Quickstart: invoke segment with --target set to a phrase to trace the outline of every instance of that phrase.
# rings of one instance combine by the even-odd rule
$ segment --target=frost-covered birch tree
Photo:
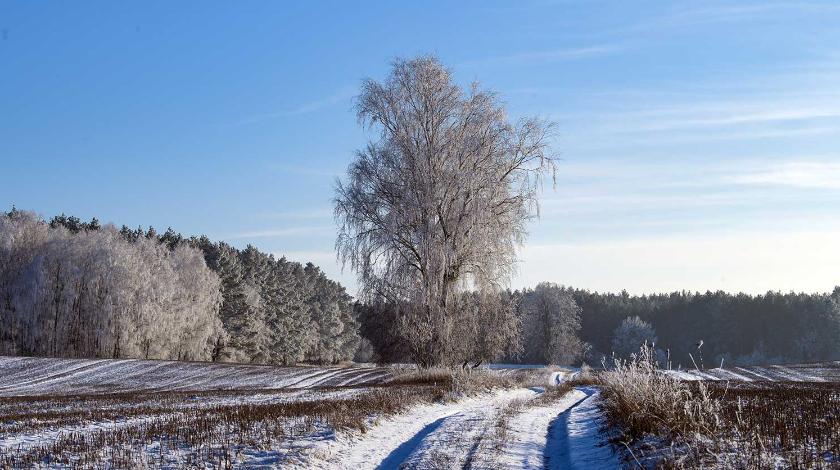
[[[0,214],[0,348],[4,354],[76,357],[131,357],[194,360],[210,359],[213,343],[222,328],[217,312],[221,301],[218,276],[208,269],[200,252],[185,245],[172,250],[155,240],[142,238],[130,243],[112,226],[91,228],[86,226],[74,231],[60,224],[51,227],[33,214],[13,210],[10,214]]]
[[[636,316],[625,318],[619,326],[614,330],[612,344],[613,353],[619,357],[626,358],[635,353],[645,344],[653,346],[658,340],[654,329],[651,324]]]
[[[578,335],[581,327],[580,318],[581,309],[576,303],[571,292],[556,284],[544,282],[537,285],[534,290],[525,292],[520,307],[523,317],[525,350],[529,360],[549,364],[568,365],[578,359],[584,352],[584,346]]]
[[[358,274],[363,293],[369,298],[381,296],[407,312],[402,330],[415,359],[421,366],[456,361],[454,333],[460,310],[458,293],[471,289],[490,291],[503,287],[516,261],[515,248],[525,240],[525,222],[537,214],[537,191],[543,176],[554,169],[553,159],[546,153],[550,125],[537,119],[524,119],[511,124],[497,95],[474,84],[464,90],[454,82],[450,73],[435,57],[421,57],[409,60],[395,60],[390,76],[382,82],[366,79],[357,102],[358,119],[375,131],[377,137],[355,155],[346,179],[336,186],[335,214],[340,226],[336,247],[340,258]]]

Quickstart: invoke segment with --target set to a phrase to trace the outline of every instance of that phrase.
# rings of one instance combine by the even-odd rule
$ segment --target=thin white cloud
[[[809,136],[822,136],[840,133],[840,124],[825,126],[813,126],[790,128],[764,128],[744,129],[734,126],[727,128],[699,130],[701,129],[689,129],[679,132],[663,133],[654,137],[642,134],[647,131],[624,129],[625,134],[621,138],[603,139],[587,143],[588,150],[626,148],[630,146],[636,149],[642,148],[659,150],[669,145],[695,143],[707,144],[712,142],[765,141],[771,139],[778,139],[799,138]],[[600,135],[621,131],[601,130]]]
[[[515,66],[543,64],[569,60],[583,59],[611,54],[617,52],[620,48],[614,45],[599,45],[595,46],[587,46],[575,48],[568,48],[540,51],[531,51],[502,56],[490,57],[482,59],[471,60],[459,63],[456,67],[480,67],[503,66]]]
[[[835,189],[840,189],[840,156],[836,162],[789,162],[730,177],[729,181],[736,184],[751,185],[772,185],[802,188]]]
[[[348,101],[359,92],[356,87],[346,86],[325,97],[311,101],[290,109],[267,113],[254,115],[242,120],[239,124],[249,124],[266,120],[287,117],[297,116],[314,112],[330,107],[339,103]]]
[[[637,194],[629,193],[602,195],[571,195],[565,198],[549,198],[541,201],[541,217],[547,217],[561,215],[584,214],[593,214],[613,212],[640,211],[662,211],[668,209],[691,209],[715,207],[733,207],[753,205],[759,202],[764,202],[764,195],[751,196],[740,193],[722,192],[724,193],[685,194],[670,192],[650,194]]]
[[[801,107],[780,107],[772,110],[773,105],[765,103],[764,107],[769,109],[741,109],[735,104],[712,111],[701,111],[694,114],[688,106],[679,113],[663,113],[657,116],[648,114],[649,121],[633,128],[637,131],[665,131],[694,128],[755,124],[780,123],[831,118],[840,118],[840,108],[818,108],[806,105]]]
[[[333,210],[328,207],[315,207],[311,208],[304,208],[295,210],[272,212],[264,212],[255,214],[257,218],[267,220],[300,220],[323,219],[332,219],[333,215]]]
[[[563,115],[551,115],[558,121],[561,128],[569,128],[571,132],[584,132],[596,134],[600,137],[587,144],[590,148],[630,144],[647,146],[699,141],[725,141],[796,137],[834,133],[840,130],[840,96],[832,90],[821,88],[799,93],[797,89],[780,83],[774,97],[763,95],[741,96],[725,101],[707,101],[693,92],[684,96],[664,95],[658,104],[656,95],[643,99],[629,95],[625,100],[618,97],[613,101],[622,103],[622,110],[608,104],[591,104],[591,111],[573,118]],[[721,96],[727,93],[715,92]]]

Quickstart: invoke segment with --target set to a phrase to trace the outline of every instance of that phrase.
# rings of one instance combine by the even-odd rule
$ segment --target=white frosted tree
[[[215,343],[224,330],[218,313],[222,301],[219,276],[206,267],[202,254],[197,250],[184,245],[180,245],[171,252],[171,258],[177,283],[173,298],[174,307],[172,311],[175,317],[173,321],[178,327],[177,359],[204,360],[212,358]]]
[[[250,246],[241,251],[222,243],[212,244],[206,237],[185,239],[171,228],[159,237],[151,227],[148,231],[103,226],[95,219],[88,224],[73,216],[57,216],[48,224],[34,214],[16,211],[0,215],[0,353],[73,357],[131,357],[182,360],[223,360],[289,364],[307,359],[322,362],[335,362],[353,357],[358,341],[358,331],[345,289],[324,276],[313,264],[306,270],[301,264],[270,256]]]
[[[340,226],[337,248],[340,258],[358,274],[360,284],[368,300],[383,297],[406,312],[403,332],[416,362],[422,365],[456,362],[459,338],[453,335],[460,313],[459,294],[468,290],[499,291],[508,279],[516,259],[515,249],[525,238],[525,224],[537,211],[537,190],[543,175],[555,167],[546,152],[549,126],[537,119],[526,119],[514,124],[508,121],[504,107],[494,93],[482,90],[475,84],[465,91],[454,82],[449,71],[431,56],[395,61],[390,75],[384,82],[365,80],[357,104],[358,119],[376,131],[377,138],[359,151],[349,168],[347,178],[336,187],[335,213]]]
[[[3,329],[1,341],[4,353],[80,357],[140,357],[170,359],[209,360],[214,336],[222,329],[218,314],[220,298],[218,277],[206,266],[199,251],[184,245],[172,250],[153,239],[140,238],[133,242],[128,241],[112,226],[89,225],[74,232],[59,224],[52,228],[32,214],[0,215],[0,319]]]
[[[245,353],[252,362],[284,364],[289,364],[303,360],[307,351],[315,340],[316,331],[309,314],[309,307],[306,302],[310,293],[301,264],[288,262],[284,259],[276,260],[271,256],[260,252],[250,245],[241,254],[245,281],[256,289],[247,296],[254,297],[248,302],[252,307],[248,312],[244,323]]]
[[[632,316],[624,319],[620,325],[614,330],[612,342],[613,353],[619,357],[626,358],[635,353],[638,353],[642,347],[646,344],[651,347],[657,342],[657,337],[651,324],[643,320],[637,316]]]
[[[534,290],[525,292],[520,306],[523,315],[525,348],[528,359],[542,363],[550,364],[567,365],[580,358],[584,350],[583,342],[579,339],[581,309],[576,303],[571,293],[557,284],[545,282],[537,285]]]

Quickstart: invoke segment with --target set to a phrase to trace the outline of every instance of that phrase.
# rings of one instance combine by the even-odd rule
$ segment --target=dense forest
[[[354,303],[341,285],[327,278],[316,266],[277,259],[251,246],[241,249],[202,236],[186,238],[172,230],[118,228],[61,214],[46,221],[32,213],[14,209],[0,215],[0,354],[81,357],[128,357],[288,364],[298,362],[333,363],[348,359],[400,362],[411,360],[404,306],[383,300]],[[596,365],[613,354],[626,357],[644,341],[653,342],[663,360],[682,367],[752,364],[807,362],[840,359],[840,287],[830,294],[768,293],[761,295],[680,292],[640,296],[592,292],[543,282],[533,289],[506,291],[491,296],[468,291],[459,295],[460,314],[451,327],[454,339],[453,359],[568,364],[584,361]]]
[[[582,290],[571,290],[572,295],[581,309],[581,339],[591,346],[590,357],[611,353],[615,348],[616,333],[627,319],[637,317],[651,328],[658,349],[670,354],[673,366],[693,367],[691,353],[697,361],[700,354],[705,360],[705,367],[724,365],[763,364],[824,361],[840,359],[840,286],[830,294],[820,293],[812,294],[771,292],[761,295],[733,294],[720,291],[701,293],[681,292],[642,296],[632,296],[625,292],[618,294],[604,294]],[[702,347],[697,346],[702,339]]]
[[[154,229],[102,226],[96,218],[86,223],[75,217],[59,215],[46,222],[35,214],[14,209],[0,216],[0,354],[76,357],[131,357],[188,360],[206,360],[285,364],[303,361],[332,363],[353,358],[359,340],[350,297],[342,286],[328,278],[313,264],[304,265],[264,253],[250,245],[241,251],[223,242],[212,242],[205,236],[186,238],[170,229],[159,235]]]
[[[733,365],[810,362],[840,359],[840,286],[830,294],[813,294],[769,292],[763,295],[731,294],[723,292],[692,293],[686,292],[641,296],[594,292],[543,283],[535,288],[505,293],[517,306],[517,321],[507,321],[506,328],[521,328],[523,342],[515,355],[507,354],[500,359],[513,362],[569,364],[583,361],[597,365],[614,354],[625,357],[637,350],[646,341],[654,343],[665,367],[669,361],[672,367],[709,367]],[[362,335],[371,341],[375,357],[385,362],[404,361],[409,357],[399,338],[399,309],[391,304],[357,304]]]

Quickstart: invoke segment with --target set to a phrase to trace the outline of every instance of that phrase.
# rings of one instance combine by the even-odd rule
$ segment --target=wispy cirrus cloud
[[[331,219],[333,216],[333,210],[328,207],[314,207],[295,210],[272,212],[266,212],[255,214],[257,218],[267,220],[301,220],[324,219]]]
[[[302,115],[318,111],[349,100],[358,93],[357,87],[345,86],[326,96],[310,101],[289,109],[253,115],[242,120],[239,124],[249,124],[272,119]]]
[[[758,169],[754,171],[733,176],[727,179],[732,183],[746,185],[767,185],[784,186],[800,188],[831,189],[840,189],[840,156],[837,161],[829,162],[800,161],[778,164],[762,169]]]
[[[465,61],[457,64],[457,67],[493,67],[535,65],[602,56],[615,53],[619,51],[621,47],[614,45],[605,44],[601,45],[566,48],[538,51],[531,51],[512,54]]]
[[[726,126],[748,124],[780,123],[824,119],[840,118],[840,109],[814,107],[810,105],[798,106],[784,106],[773,109],[771,104],[768,109],[762,110],[733,106],[706,113],[706,115],[661,116],[641,128],[654,131],[704,127]]]
[[[706,142],[791,137],[836,133],[840,128],[840,96],[835,89],[822,83],[806,84],[792,83],[784,77],[779,77],[775,88],[757,93],[735,93],[713,82],[705,92],[693,90],[678,92],[666,90],[642,94],[629,91],[623,96],[596,97],[587,103],[588,111],[575,116],[561,114],[554,117],[562,127],[572,127],[612,138],[595,140],[592,146],[597,147],[622,142],[627,144],[656,145],[696,141]]]

